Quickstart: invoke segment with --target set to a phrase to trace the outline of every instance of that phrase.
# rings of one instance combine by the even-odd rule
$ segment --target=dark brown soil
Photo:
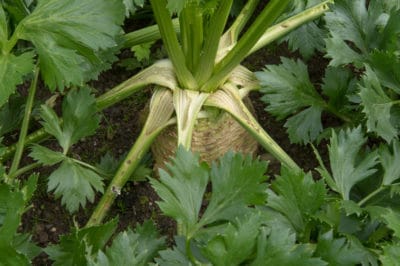
[[[102,155],[108,152],[117,157],[127,152],[133,143],[141,128],[140,113],[150,95],[147,89],[104,111],[101,126],[95,135],[86,139],[74,147],[73,156],[92,163],[98,162]],[[60,235],[68,233],[75,223],[81,226],[85,224],[95,205],[91,204],[85,209],[72,216],[61,206],[59,199],[55,199],[51,193],[46,192],[46,176],[47,172],[42,172],[39,187],[32,201],[32,207],[24,214],[20,231],[33,233],[33,241],[43,247],[59,241]],[[119,216],[119,229],[123,229],[129,226],[133,227],[147,219],[153,219],[161,233],[171,237],[175,231],[175,225],[172,220],[162,215],[156,203],[158,198],[148,182],[129,182],[115,202],[109,217]],[[282,146],[297,163],[307,171],[315,168],[317,164],[311,148],[299,145],[293,145],[289,141],[282,122],[277,121],[264,111],[264,104],[259,101],[259,94],[255,93],[251,95],[260,123],[273,138]],[[246,60],[245,65],[253,71],[261,70],[266,64],[279,63],[279,56],[298,56],[290,53],[284,44],[270,50],[261,50]],[[115,65],[111,70],[103,74],[93,85],[100,94],[135,74]],[[314,57],[310,71],[314,81],[319,81],[326,62],[322,57]],[[42,254],[34,260],[34,265],[50,265],[51,263],[45,254]],[[273,161],[270,165],[269,175],[279,174],[279,164]],[[270,158],[261,149],[260,151],[261,158]]]

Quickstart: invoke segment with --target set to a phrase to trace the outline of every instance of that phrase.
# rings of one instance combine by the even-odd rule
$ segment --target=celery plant
[[[43,106],[41,112],[44,128],[27,136],[28,123],[39,75],[49,89],[62,91],[72,86],[80,86],[87,81],[94,78],[112,62],[124,13],[123,5],[118,0],[97,2],[92,0],[86,2],[53,0],[28,4],[22,0],[17,3],[23,7],[17,16],[10,10],[15,6],[8,4],[0,7],[0,67],[0,77],[8,81],[0,85],[0,106],[6,103],[18,84],[36,68],[25,113],[25,118],[18,143],[0,150],[0,162],[15,154],[10,171],[3,174],[7,183],[13,184],[17,176],[33,169],[40,165],[61,165],[49,178],[48,189],[53,190],[72,213],[93,199],[95,191],[105,192],[87,225],[95,225],[101,222],[114,199],[158,134],[169,125],[176,124],[178,133],[178,143],[190,150],[193,129],[198,117],[208,117],[207,107],[218,108],[230,114],[259,141],[262,146],[288,168],[298,171],[299,167],[259,124],[242,100],[250,92],[260,87],[253,73],[240,64],[247,56],[303,24],[323,14],[328,8],[329,0],[275,24],[276,19],[284,12],[289,0],[271,0],[248,27],[259,0],[249,0],[234,21],[229,24],[228,19],[233,0],[207,1],[180,1],[154,0],[150,1],[157,24],[123,35],[124,47],[161,38],[168,54],[168,58],[155,63],[96,99],[85,89],[68,94],[61,119],[49,106]],[[158,85],[150,106],[150,112],[142,132],[107,189],[103,188],[104,173],[95,167],[69,157],[69,148],[81,138],[92,134],[98,125],[98,118],[95,112],[113,105],[149,84]],[[50,135],[55,136],[63,152],[52,152],[38,145],[33,146],[31,156],[37,161],[31,165],[19,167],[24,148],[29,144],[37,143]],[[21,53],[13,53],[21,40],[31,43],[33,48]],[[73,176],[74,182],[64,181],[63,175]],[[88,104],[82,109],[78,103],[84,99]],[[84,176],[79,178],[77,172]]]
[[[242,99],[251,91],[260,88],[252,72],[239,64],[251,53],[273,41],[299,26],[323,14],[327,9],[330,1],[326,1],[290,18],[272,26],[276,19],[281,15],[289,1],[272,0],[265,7],[246,31],[242,32],[244,27],[253,14],[258,1],[254,0],[248,1],[235,21],[228,27],[227,21],[233,0],[226,0],[216,1],[211,12],[209,8],[204,1],[185,1],[181,7],[176,9],[167,9],[172,6],[165,0],[150,0],[159,30],[160,36],[168,53],[170,65],[166,64],[163,68],[165,73],[169,71],[174,74],[169,77],[161,76],[154,79],[147,79],[148,83],[158,84],[165,87],[158,90],[171,90],[175,115],[169,112],[162,114],[163,118],[151,116],[147,119],[156,119],[160,122],[154,123],[155,128],[153,132],[161,132],[167,123],[177,123],[178,144],[190,150],[192,133],[195,123],[204,106],[212,106],[229,113],[259,141],[262,146],[279,160],[287,167],[295,171],[300,169],[292,159],[263,129],[245,105]],[[140,159],[139,153],[143,155],[143,149],[139,150],[136,143],[104,195],[101,203],[97,207],[87,225],[95,225],[101,222],[112,201],[116,196],[115,187],[118,191],[126,181],[133,170],[127,171],[121,170],[125,167],[133,169],[132,165]],[[149,143],[145,147],[149,147],[155,135],[142,133],[139,138],[140,142]],[[117,97],[124,89],[117,89],[108,93],[111,98]],[[155,28],[149,28],[147,33],[153,38],[158,36],[154,33]],[[133,44],[129,37],[136,35],[132,33],[126,35],[128,44]],[[171,18],[171,12],[175,12],[178,16],[177,20]],[[179,21],[179,37],[176,33],[176,25]],[[128,92],[133,84],[125,88]]]

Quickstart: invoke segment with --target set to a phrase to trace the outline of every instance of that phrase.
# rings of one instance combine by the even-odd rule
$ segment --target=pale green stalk
[[[198,64],[195,68],[195,78],[199,84],[200,87],[203,84],[211,77],[216,59],[219,43],[227,21],[232,4],[233,0],[222,0],[217,9],[212,16],[207,26],[206,31],[203,51]]]
[[[25,107],[24,117],[22,123],[20,132],[18,142],[16,146],[16,150],[9,173],[9,176],[13,176],[19,167],[25,145],[25,141],[29,127],[29,123],[34,102],[34,99],[37,87],[38,79],[40,70],[37,64],[34,71],[34,77],[29,88],[27,101]]]
[[[209,94],[196,91],[177,89],[174,91],[173,98],[174,106],[177,119],[178,145],[183,145],[186,149],[190,149],[191,145],[192,135],[194,126],[196,122],[198,114],[202,107]]]
[[[175,89],[178,85],[177,81],[175,76],[174,69],[170,61],[165,59],[158,61],[149,67],[145,69],[97,98],[96,102],[98,110],[102,110],[130,96],[137,91],[147,85],[154,84],[171,89],[171,90]]]
[[[279,23],[268,28],[259,40],[253,47],[248,54],[249,55],[278,39],[302,25],[306,23],[319,17],[327,11],[329,10],[329,4],[331,4],[335,1],[329,0],[321,3],[317,5],[307,9]]]
[[[123,38],[124,42],[123,43],[123,48],[129,48],[138,45],[155,41],[160,39],[161,38],[161,34],[159,30],[159,26],[157,24],[150,26],[131,32],[124,35]],[[173,19],[172,22],[174,30],[178,35],[180,32],[180,24],[178,19]]]
[[[20,168],[16,170],[13,174],[8,176],[7,178],[10,180],[11,180],[20,176],[22,176],[21,175],[33,170],[34,169],[39,167],[42,166],[42,163],[40,163],[36,162]]]
[[[369,194],[367,196],[357,203],[359,207],[360,206],[361,207],[367,202],[377,195],[383,191],[387,188],[389,187],[387,186],[380,186],[380,187]]]
[[[236,44],[240,34],[242,30],[253,14],[256,7],[260,0],[249,0],[243,8],[240,13],[236,18],[232,25],[230,27],[224,34],[221,38],[219,45],[218,52],[219,53],[218,57],[221,58],[226,55],[228,49],[232,48],[234,44]]]
[[[170,118],[173,112],[172,93],[167,89],[158,89],[153,95],[150,105],[149,115],[145,124],[139,136],[131,149],[101,198],[85,227],[89,227],[101,224],[101,223],[108,211],[111,207],[115,199],[120,193],[122,188],[129,179],[145,154],[146,154],[153,141],[163,129],[170,125],[175,123],[175,120]]]
[[[283,149],[277,144],[261,126],[248,109],[243,102],[237,87],[230,83],[223,84],[223,90],[220,90],[210,95],[205,103],[205,105],[219,108],[231,114],[243,127],[247,129],[260,144],[273,156],[290,169],[296,171],[302,170]]]
[[[285,9],[289,1],[290,0],[271,0],[249,28],[240,39],[236,45],[227,54],[220,62],[215,65],[212,76],[199,90],[207,92],[215,91],[228,77],[233,69],[240,64],[240,62],[244,59],[266,30],[279,16]]]
[[[185,56],[186,60],[186,64],[189,69],[192,73],[199,60],[203,43],[203,15],[202,11],[196,2],[190,2],[184,7],[179,16],[180,25],[181,33],[181,41],[183,52]]]
[[[169,12],[166,6],[167,4],[166,0],[150,0],[151,6],[152,4],[153,13],[159,27],[164,46],[166,49],[169,57],[174,67],[176,75],[180,83],[183,88],[195,90],[197,89],[197,83],[192,74],[189,70],[186,65],[186,60],[183,52],[179,44],[170,16]]]

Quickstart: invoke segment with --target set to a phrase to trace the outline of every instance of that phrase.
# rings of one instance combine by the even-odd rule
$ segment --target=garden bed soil
[[[142,122],[141,111],[145,105],[150,94],[150,89],[146,89],[104,111],[100,128],[95,135],[87,138],[79,144],[75,145],[72,152],[74,156],[90,163],[97,163],[106,152],[110,152],[113,156],[118,157],[127,152],[131,147],[140,131]],[[89,204],[88,207],[72,216],[62,207],[59,199],[55,199],[52,194],[46,191],[46,179],[51,169],[41,173],[38,188],[32,201],[31,208],[24,214],[20,228],[20,232],[30,232],[33,236],[33,241],[42,247],[58,242],[60,235],[68,233],[75,223],[81,227],[85,224],[93,210],[95,204]],[[169,236],[169,242],[176,231],[174,222],[161,214],[156,202],[158,198],[148,182],[129,182],[124,188],[114,204],[109,217],[119,216],[119,230],[123,230],[129,226],[134,227],[137,223],[141,224],[148,219],[152,219],[162,235]],[[264,128],[301,167],[307,171],[313,169],[318,165],[311,148],[307,146],[295,145],[290,143],[282,122],[277,121],[264,111],[265,105],[259,100],[260,94],[255,92],[251,96],[259,121]],[[254,72],[260,70],[267,64],[275,64],[280,62],[280,56],[298,56],[290,53],[285,45],[280,45],[273,48],[261,50],[247,59],[244,65]],[[135,73],[115,65],[112,69],[101,75],[98,80],[92,84],[96,89],[99,95],[130,77]],[[311,59],[310,68],[311,78],[315,83],[321,79],[326,63],[324,58],[317,56]],[[34,265],[49,265],[52,263],[44,253],[34,260]],[[268,175],[273,176],[279,173],[279,164],[272,158],[269,168]],[[262,159],[271,159],[261,148],[259,154]],[[324,158],[326,151],[325,145],[321,144],[321,151]],[[46,143],[51,145],[51,140]]]

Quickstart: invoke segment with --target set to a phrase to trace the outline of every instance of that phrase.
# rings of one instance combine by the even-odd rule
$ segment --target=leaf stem
[[[186,254],[190,260],[193,264],[194,265],[199,265],[198,261],[197,261],[192,252],[190,242],[191,244],[191,240],[190,238],[186,238],[185,240],[185,244]]]
[[[267,29],[285,9],[290,0],[271,0],[258,16],[254,22],[244,34],[233,48],[214,68],[212,77],[201,87],[201,91],[208,92],[215,91],[226,79],[234,68],[238,66],[243,59],[247,56],[249,52],[262,36]]]
[[[147,43],[158,40],[161,38],[161,34],[159,30],[159,26],[156,24],[128,33],[123,36],[124,41],[123,46],[123,48],[128,48],[145,43]],[[179,20],[177,19],[172,19],[172,24],[175,32],[179,34],[180,32],[180,27]]]
[[[327,111],[336,116],[343,121],[347,123],[351,123],[352,121],[353,120],[349,117],[343,114],[342,114],[337,110],[328,104],[326,104],[325,107]]]
[[[108,173],[90,164],[79,160],[74,158],[68,158],[70,159],[74,162],[83,166],[103,176],[107,177],[111,177],[113,175]]]
[[[38,162],[36,162],[31,164],[30,164],[21,168],[20,168],[13,173],[13,174],[8,176],[9,179],[11,180],[17,177],[22,175],[23,174],[41,166],[42,164]]]
[[[366,202],[367,202],[375,196],[386,189],[388,187],[386,186],[380,186],[380,187],[369,194],[357,203],[361,208]]]
[[[242,30],[253,14],[253,13],[259,2],[259,0],[249,0],[245,5],[238,16],[237,16],[235,20],[229,29],[224,35],[223,38],[227,38],[228,34],[232,42],[236,42]]]
[[[13,48],[14,48],[18,41],[20,37],[19,37],[21,25],[21,23],[19,23],[11,37],[5,44],[3,48],[3,53],[5,54],[9,54]]]
[[[86,225],[86,228],[100,224],[111,207],[116,197],[119,195],[122,188],[129,179],[132,174],[151,145],[153,141],[164,128],[174,123],[170,118],[173,112],[172,95],[167,89],[156,91],[153,95],[152,101],[150,104],[150,112],[142,131],[115,175],[108,186]]]
[[[186,61],[173,26],[171,18],[166,6],[167,4],[166,0],[150,0],[151,5],[153,9],[153,13],[158,25],[164,45],[166,49],[170,59],[173,65],[178,79],[180,83],[185,89],[197,90],[197,83],[192,74],[186,65]]]
[[[218,8],[212,16],[210,21],[206,28],[205,38],[204,43],[202,54],[200,58],[199,64],[195,66],[195,77],[201,87],[202,83],[203,84],[211,77],[216,59],[219,43],[227,21],[232,4],[233,0],[224,0],[219,4]]]
[[[310,8],[303,11],[298,14],[291,17],[279,23],[272,26],[266,30],[262,36],[258,41],[252,48],[248,54],[249,55],[283,36],[291,31],[304,24],[320,16],[329,10],[329,4],[331,4],[335,1],[331,0],[327,0],[323,2]]]
[[[296,172],[302,171],[300,167],[296,163],[269,135],[262,127],[254,117],[242,101],[239,91],[235,85],[231,83],[225,83],[223,86],[223,90],[219,90],[209,96],[206,101],[205,105],[219,108],[229,113],[247,130],[248,130],[259,143],[278,160],[290,169]]]
[[[9,173],[9,176],[14,176],[14,174],[17,170],[19,166],[22,156],[25,144],[25,139],[27,135],[29,124],[31,114],[33,106],[38,80],[40,70],[38,64],[37,64],[34,71],[34,77],[29,88],[27,102],[25,107],[25,111],[24,116],[22,123],[18,142],[16,146],[16,150]]]

